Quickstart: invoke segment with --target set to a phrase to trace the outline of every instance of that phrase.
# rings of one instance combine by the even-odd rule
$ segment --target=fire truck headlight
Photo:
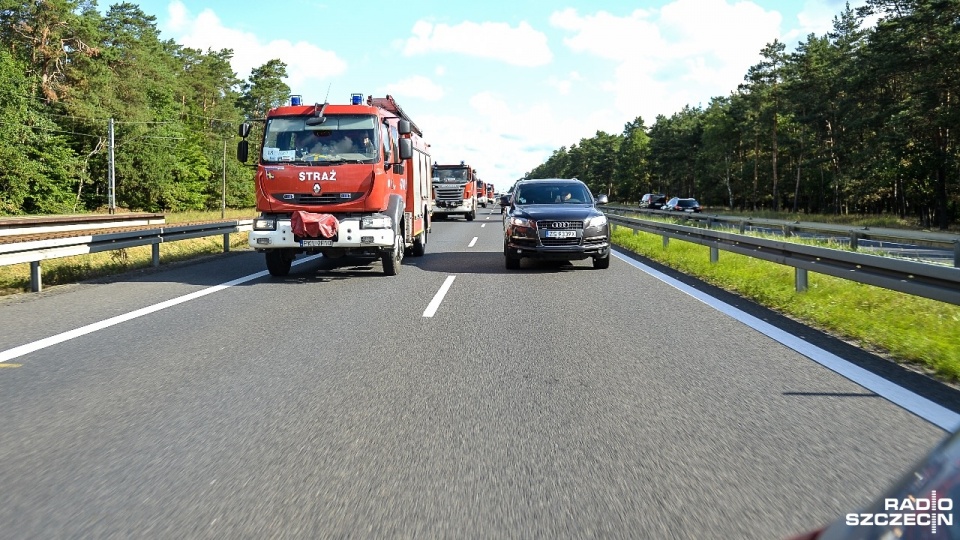
[[[390,229],[392,225],[390,216],[375,215],[373,216],[364,216],[361,221],[361,229]]]
[[[253,220],[253,230],[276,230],[276,218],[258,218]]]

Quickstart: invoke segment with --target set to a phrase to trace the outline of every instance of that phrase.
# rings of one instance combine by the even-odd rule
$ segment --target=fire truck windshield
[[[276,117],[268,120],[265,129],[262,159],[265,163],[343,163],[375,163],[379,157],[379,148],[375,117],[370,115],[327,115],[325,123],[315,126],[306,126],[307,116]]]
[[[437,169],[435,168],[433,172],[433,180],[443,183],[459,183],[467,181],[467,169]]]

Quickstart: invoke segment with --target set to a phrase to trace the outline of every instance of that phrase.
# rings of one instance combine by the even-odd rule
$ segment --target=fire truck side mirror
[[[242,140],[238,142],[237,151],[237,159],[241,162],[246,163],[248,159],[249,148],[248,141]]]
[[[404,135],[408,134],[412,132],[410,122],[407,120],[399,120],[398,125],[398,131],[400,135]]]
[[[238,131],[239,136],[242,138],[246,138],[249,134],[251,130],[251,125],[245,122],[240,124]]]
[[[407,138],[398,140],[399,146],[399,156],[401,160],[411,159],[413,155],[412,142],[410,139]]]

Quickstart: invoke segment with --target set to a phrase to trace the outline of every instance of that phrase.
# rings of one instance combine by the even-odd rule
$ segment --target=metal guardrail
[[[111,228],[128,226],[161,225],[165,223],[165,215],[158,213],[128,213],[126,214],[89,214],[46,216],[17,216],[0,218],[0,237],[5,237],[29,234],[38,234],[54,232],[64,232]]]
[[[160,263],[160,243],[218,235],[223,235],[223,252],[228,252],[230,247],[229,234],[252,230],[252,219],[246,220],[235,220],[189,225],[176,225],[122,232],[75,236],[64,238],[8,243],[0,243],[0,266],[27,263],[31,264],[31,290],[38,293],[42,288],[40,263],[44,260],[115,250],[139,246],[152,245],[152,266],[157,267]]]
[[[750,229],[776,231],[788,237],[803,233],[829,236],[848,239],[850,249],[856,251],[860,246],[860,241],[865,240],[901,242],[953,251],[953,267],[960,267],[960,235],[954,234],[886,228],[857,227],[820,223],[731,216],[703,213],[682,213],[609,205],[605,205],[603,210],[613,212],[663,216],[701,223],[708,228],[716,226],[738,230],[741,234]]]
[[[718,262],[720,249],[789,266],[795,267],[795,288],[799,293],[807,290],[807,271],[815,272],[953,304],[960,305],[960,268],[955,268],[841,250],[767,239],[723,231],[630,218],[608,212],[607,217],[611,225],[629,228],[636,234],[640,231],[661,235],[665,246],[671,238],[710,246],[710,262]]]

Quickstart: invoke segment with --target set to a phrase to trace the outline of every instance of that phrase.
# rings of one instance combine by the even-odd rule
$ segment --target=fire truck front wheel
[[[467,221],[473,221],[476,217],[476,210],[474,209],[469,213],[465,215]]]
[[[413,245],[411,253],[414,256],[419,257],[424,255],[426,250],[428,230],[424,229],[414,240]]]
[[[288,276],[292,263],[296,255],[292,250],[271,249],[266,252],[266,263],[268,271],[272,276],[279,277]]]
[[[404,251],[404,243],[402,234],[396,234],[395,247],[389,251],[384,251],[381,256],[384,274],[388,276],[394,276],[399,273]]]

